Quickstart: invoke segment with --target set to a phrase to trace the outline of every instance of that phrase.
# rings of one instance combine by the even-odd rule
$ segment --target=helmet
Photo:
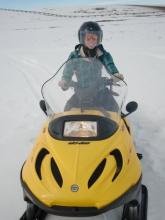
[[[78,32],[78,36],[80,44],[83,44],[84,46],[84,38],[87,33],[94,34],[98,36],[97,45],[99,45],[101,43],[103,35],[102,29],[101,28],[98,24],[98,23],[90,21],[88,22],[84,22],[81,26]]]

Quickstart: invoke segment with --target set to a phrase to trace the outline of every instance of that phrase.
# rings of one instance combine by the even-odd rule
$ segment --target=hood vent
[[[36,159],[35,168],[38,176],[40,180],[42,179],[41,174],[41,165],[43,160],[48,153],[49,155],[49,151],[44,148],[42,148],[39,153]]]
[[[113,178],[112,177],[112,182],[115,180],[121,171],[123,166],[123,160],[121,152],[117,149],[113,150],[110,154],[110,155],[114,156],[115,160],[116,160],[116,164],[117,166],[116,171]]]
[[[97,167],[91,176],[88,182],[88,188],[90,188],[96,181],[98,179],[102,173],[106,164],[106,159],[104,159]]]
[[[42,148],[38,154],[37,158],[36,159],[35,168],[38,176],[40,180],[42,179],[41,172],[41,166],[44,159],[49,153],[49,151],[47,149],[43,148]],[[61,174],[57,165],[54,159],[52,157],[50,162],[51,168],[51,170],[54,178],[59,186],[60,187],[62,187],[63,183],[63,180]]]
[[[59,186],[60,187],[62,187],[63,183],[63,180],[59,169],[54,159],[52,157],[51,160],[51,167],[52,173],[54,177],[54,178]]]

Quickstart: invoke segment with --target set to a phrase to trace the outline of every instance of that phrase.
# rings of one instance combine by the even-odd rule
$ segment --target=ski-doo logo
[[[73,192],[77,192],[79,190],[79,186],[75,184],[74,183],[71,187],[71,191]]]
[[[90,144],[90,142],[78,141],[72,141],[67,144],[83,144],[81,145],[86,144]]]

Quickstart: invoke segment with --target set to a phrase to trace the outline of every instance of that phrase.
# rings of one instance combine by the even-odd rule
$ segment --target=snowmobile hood
[[[133,142],[123,120],[121,120],[113,134],[103,139],[67,139],[67,138],[63,140],[59,138],[56,139],[50,132],[50,124],[54,120],[65,117],[68,117],[68,113],[64,113],[64,115],[56,116],[55,118],[45,125],[40,135],[37,140],[32,152],[23,167],[21,177],[24,184],[28,187],[31,192],[40,202],[48,207],[58,206],[71,207],[94,207],[98,209],[112,203],[119,198],[138,182],[141,176],[141,167],[135,151],[134,149]],[[96,114],[96,112],[92,115],[102,119],[102,113]],[[80,111],[74,111],[73,115],[80,117]],[[84,112],[83,116],[89,116],[89,112]]]

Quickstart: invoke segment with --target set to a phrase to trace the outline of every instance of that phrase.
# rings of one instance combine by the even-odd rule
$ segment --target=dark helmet
[[[80,44],[83,44],[84,46],[84,38],[86,33],[92,33],[97,35],[98,36],[98,40],[97,45],[99,45],[101,43],[103,35],[103,32],[101,28],[98,23],[90,21],[88,22],[84,22],[81,26],[78,32],[78,36]]]

